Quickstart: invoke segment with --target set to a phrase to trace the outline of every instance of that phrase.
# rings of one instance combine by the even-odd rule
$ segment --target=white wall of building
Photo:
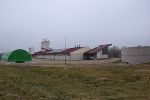
[[[121,51],[121,58],[123,62],[127,62],[131,64],[135,64],[146,63],[150,62],[150,46],[148,47],[135,47],[123,48]]]
[[[36,55],[36,58],[41,59],[45,59],[45,56],[43,55]]]
[[[55,60],[65,60],[65,55],[55,55]],[[70,55],[66,55],[66,59],[69,60],[70,60]]]
[[[101,49],[98,53],[97,51],[97,59],[103,59],[108,58],[108,55],[106,54],[102,54],[102,50]]]
[[[73,52],[72,51],[70,55],[71,59],[72,60],[83,60],[83,53],[84,53],[90,50],[90,48],[88,47],[84,47],[80,49]]]
[[[54,56],[52,55],[45,55],[45,59],[54,60]]]

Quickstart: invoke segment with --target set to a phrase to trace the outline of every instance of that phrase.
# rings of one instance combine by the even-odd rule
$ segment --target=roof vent
[[[75,48],[80,48],[81,47],[80,44],[79,45],[75,45]]]

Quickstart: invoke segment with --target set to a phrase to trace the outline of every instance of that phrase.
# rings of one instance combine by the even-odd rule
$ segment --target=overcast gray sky
[[[28,50],[29,47],[34,47],[36,51],[40,49],[40,43],[42,39],[47,38],[51,41],[51,48],[64,48],[64,41],[65,33],[67,36],[67,47],[71,47],[77,44],[84,46],[94,47],[100,44],[107,43],[112,43],[112,44],[120,47],[125,46],[150,45],[150,0],[0,0],[0,52],[4,51],[8,51],[13,49],[22,48]]]

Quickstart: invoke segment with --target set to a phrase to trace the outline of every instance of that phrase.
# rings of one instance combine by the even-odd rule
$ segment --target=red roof
[[[49,52],[53,50],[41,51],[34,53],[34,55],[43,55],[56,54],[70,54],[70,53],[80,49],[84,47],[79,47],[75,48],[69,48],[60,52]]]
[[[80,49],[84,47],[78,47],[76,48],[70,48],[65,50],[61,52],[63,54],[68,53],[66,54],[70,54],[70,53]]]
[[[87,54],[93,54],[99,52],[99,51],[104,49],[107,48],[113,44],[104,44],[106,45],[101,45],[90,50],[84,53]]]
[[[39,51],[34,53],[34,55],[46,55],[48,51],[49,52],[53,50],[47,50],[45,51]]]

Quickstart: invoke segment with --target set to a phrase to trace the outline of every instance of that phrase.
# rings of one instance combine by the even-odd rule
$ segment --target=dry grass
[[[61,62],[53,62],[41,61],[41,64],[36,63],[30,64],[0,64],[0,99],[5,100],[150,100],[150,84],[149,86],[150,80],[150,65],[137,65],[135,66],[123,64],[119,62],[112,63],[112,61],[107,61],[107,60],[102,63],[98,61],[88,61],[90,62],[85,61],[81,62],[77,61],[73,61],[68,63],[68,67],[67,71],[64,67],[64,63],[60,61]],[[47,66],[42,66],[43,63],[48,63],[44,65]]]

